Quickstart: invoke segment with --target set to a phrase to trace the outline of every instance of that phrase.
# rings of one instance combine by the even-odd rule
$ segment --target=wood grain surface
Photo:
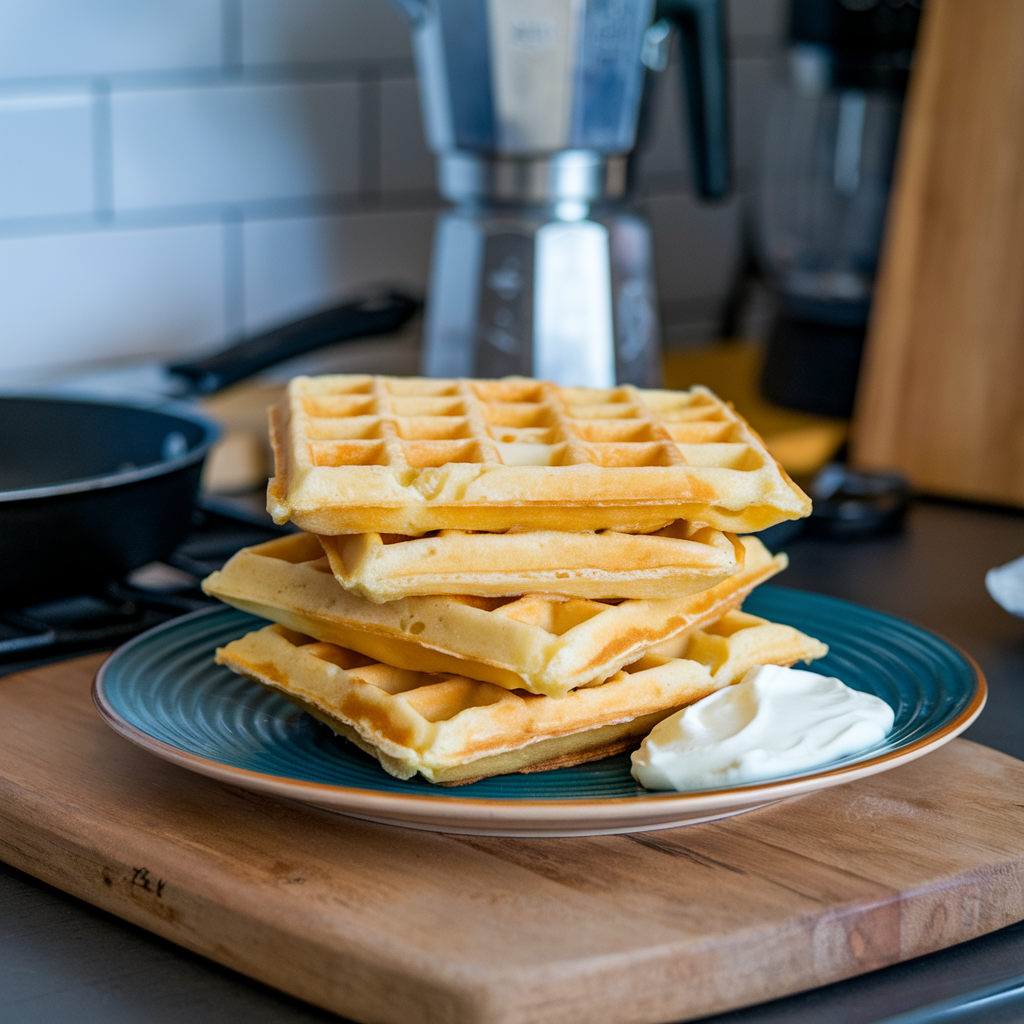
[[[1024,918],[1024,835],[1021,806],[1024,763],[963,739],[893,772],[711,824],[634,835],[568,839],[501,839],[442,835],[366,823],[224,786],[148,755],[108,730],[95,712],[88,693],[100,656],[89,656],[0,679],[0,858],[83,899],[239,971],[353,1019],[365,1022],[539,1024],[658,1022],[689,1019],[820,985],[942,948]]]
[[[1024,506],[1024,168],[1024,4],[1019,0],[929,0],[924,14],[906,112],[897,173],[854,426],[854,459],[859,466],[903,470],[918,490]]]

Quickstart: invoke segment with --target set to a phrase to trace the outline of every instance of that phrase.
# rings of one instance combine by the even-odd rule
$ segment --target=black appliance
[[[780,309],[769,337],[760,388],[766,398],[781,405],[821,415],[848,417],[852,413],[902,114],[922,0],[792,0],[790,20],[787,81],[775,92],[768,120],[757,197],[756,225],[760,261]]]

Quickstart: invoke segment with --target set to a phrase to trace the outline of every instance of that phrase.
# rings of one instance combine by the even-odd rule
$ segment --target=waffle
[[[376,603],[422,595],[508,596],[539,592],[596,599],[683,597],[718,584],[742,568],[745,549],[736,537],[698,524],[678,522],[654,534],[536,531],[498,534],[446,531],[420,538],[375,533],[319,538],[340,585]]]
[[[683,392],[639,389],[626,385],[610,389],[565,388],[526,379],[487,381],[337,375],[293,378],[282,405],[271,412],[271,429],[276,469],[268,489],[268,508],[277,523],[291,522],[314,534],[337,535],[382,532],[411,535],[444,529],[502,532],[510,529],[656,531],[677,520],[698,521],[727,532],[752,532],[810,514],[810,501],[775,462],[759,438],[733,409],[702,386]]]
[[[716,620],[738,605],[754,587],[786,566],[785,555],[772,557],[755,537],[741,538],[745,549],[743,569],[716,586],[684,598],[606,602],[533,594],[517,599],[444,596],[414,597],[377,605],[339,586],[315,536],[296,534],[240,551],[202,584],[205,592],[237,607],[399,668],[431,672],[449,672],[495,683],[500,686],[559,697],[577,686],[601,683],[623,666],[637,660],[651,647]]]
[[[351,651],[275,625],[251,633],[217,651],[217,662],[282,693],[379,760],[388,773],[405,780],[418,772],[435,784],[460,784],[497,774],[538,771],[592,760],[629,749],[661,719],[724,685],[735,682],[756,664],[790,664],[823,656],[828,648],[794,629],[739,612],[729,612],[717,623],[688,635],[684,658],[646,657],[620,671],[601,687],[574,690],[561,700],[509,691],[489,683],[449,674],[434,675],[390,667]]]

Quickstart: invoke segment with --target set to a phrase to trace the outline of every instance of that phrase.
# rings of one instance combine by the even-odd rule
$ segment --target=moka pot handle
[[[730,185],[730,147],[728,97],[726,67],[726,33],[722,0],[657,0],[655,19],[671,21],[680,30],[684,77],[696,190],[702,197],[712,200],[722,200],[728,193]]]

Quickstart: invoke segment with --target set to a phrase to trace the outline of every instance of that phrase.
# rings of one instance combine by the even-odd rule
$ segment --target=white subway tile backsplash
[[[393,0],[0,0],[0,381],[20,370],[189,351],[217,344],[240,329],[254,331],[303,314],[381,282],[425,291],[434,212],[398,207],[427,205],[436,180],[435,160],[425,143],[406,20]],[[678,59],[655,84],[650,131],[636,162],[637,182],[654,233],[658,277],[668,337],[711,331],[739,257],[739,199],[718,207],[693,200]],[[740,197],[753,188],[766,108],[785,31],[787,0],[728,0],[735,164]],[[112,228],[77,234],[60,233],[93,213],[114,218]],[[350,209],[364,212],[268,219],[287,210]],[[125,223],[195,225],[126,230]],[[27,231],[55,234],[13,237]]]
[[[0,0],[0,79],[218,67],[222,60],[221,5],[211,0],[13,0]]]
[[[0,98],[0,219],[90,213],[94,206],[92,96],[87,93]]]
[[[116,209],[221,203],[236,204],[262,200],[313,197],[351,193],[358,189],[358,84],[347,82],[270,85],[242,85],[113,93],[112,107],[114,202]]]
[[[434,212],[425,211],[363,213],[343,216],[273,220],[246,223],[244,227],[244,251],[246,327],[251,333],[323,307],[371,287],[383,284],[403,287],[421,295],[425,291],[430,257]]]
[[[28,370],[50,370],[145,354],[168,355],[192,352],[216,343],[223,336],[223,254],[221,226],[209,225],[0,239],[0,380],[9,380]]]
[[[381,86],[381,186],[385,194],[391,191],[410,190],[430,190],[436,186],[436,158],[427,146],[417,84],[414,78],[382,81]]]
[[[242,58],[245,65],[278,64],[335,61],[368,61],[412,57],[408,22],[391,0],[242,0]]]

